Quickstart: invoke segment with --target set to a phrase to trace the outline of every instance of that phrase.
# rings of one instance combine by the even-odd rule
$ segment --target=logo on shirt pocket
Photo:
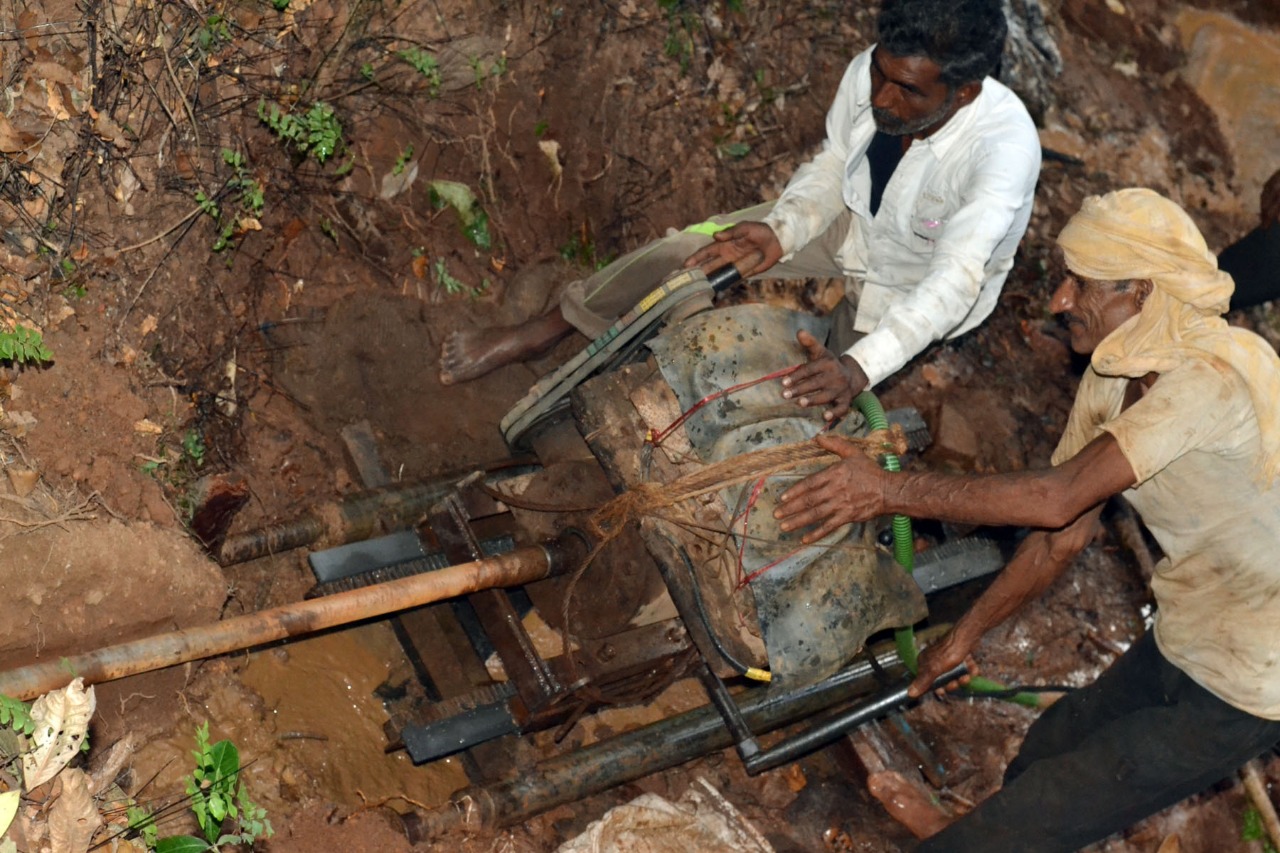
[[[944,198],[926,189],[920,196],[915,207],[912,220],[912,231],[918,249],[931,250],[944,229],[947,221],[947,213]]]

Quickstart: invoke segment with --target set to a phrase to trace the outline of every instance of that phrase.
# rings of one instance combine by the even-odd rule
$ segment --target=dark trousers
[[[1269,227],[1256,229],[1236,243],[1223,250],[1218,259],[1219,267],[1232,276],[1237,286],[1229,304],[1232,310],[1247,308],[1280,297],[1280,222]]]
[[[920,853],[1046,853],[1075,851],[1206,788],[1236,771],[1240,766],[1280,742],[1280,722],[1259,718],[1227,705],[1162,657],[1151,634],[1146,634],[1091,686],[1073,692],[1050,707],[1031,727],[1016,758],[1007,769],[1003,788],[973,811],[918,847]]]

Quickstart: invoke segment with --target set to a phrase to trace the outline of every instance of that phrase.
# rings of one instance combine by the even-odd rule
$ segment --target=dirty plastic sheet
[[[766,569],[751,582],[774,683],[783,689],[817,681],[837,671],[862,648],[869,635],[883,628],[908,625],[924,617],[926,609],[922,592],[885,552],[875,549],[872,530],[866,525],[848,525],[808,548],[801,548],[799,533],[783,534],[772,514],[782,492],[807,471],[797,471],[768,478],[752,501],[755,483],[723,489],[720,496],[732,511],[743,576]],[[685,412],[712,393],[779,371],[806,359],[795,337],[801,327],[823,340],[827,332],[825,319],[764,305],[743,305],[700,313],[666,331],[648,344]],[[820,408],[801,409],[781,395],[781,382],[769,381],[707,403],[686,421],[685,428],[694,450],[704,462],[716,462],[768,447],[808,440],[820,432],[824,424]],[[854,411],[831,431],[856,438],[866,434],[865,420]],[[742,511],[750,502],[752,508],[743,521]]]
[[[590,824],[584,833],[560,846],[556,853],[686,853],[693,850],[702,853],[772,853],[773,847],[709,782],[699,776],[678,802],[672,802],[656,794],[646,793],[628,803],[610,810],[600,819]]]

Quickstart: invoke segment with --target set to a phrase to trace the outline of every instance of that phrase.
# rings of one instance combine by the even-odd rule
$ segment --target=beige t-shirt
[[[1154,630],[1156,641],[1165,657],[1214,694],[1235,707],[1266,719],[1280,719],[1280,486],[1265,489],[1256,480],[1260,444],[1258,427],[1248,389],[1235,371],[1211,356],[1193,360],[1161,376],[1141,399],[1121,413],[1127,378],[1104,377],[1089,369],[1083,377],[1064,435],[1052,459],[1055,466],[1070,458],[1104,430],[1113,435],[1137,477],[1137,485],[1124,492],[1166,554],[1150,581],[1158,606]]]

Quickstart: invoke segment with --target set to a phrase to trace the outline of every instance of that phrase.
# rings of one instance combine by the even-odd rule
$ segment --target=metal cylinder
[[[86,684],[99,683],[375,617],[490,588],[520,585],[537,581],[575,565],[586,549],[575,536],[557,542],[522,548],[500,555],[380,584],[143,639],[0,673],[0,693],[14,698],[27,699],[66,685],[76,676],[83,677]]]
[[[544,811],[675,766],[733,744],[733,738],[719,713],[709,705],[542,762],[515,779],[480,788],[465,789],[454,796],[453,802],[429,812],[412,812],[403,816],[406,831],[412,843],[431,841],[452,828],[463,826],[491,828],[516,824]],[[781,694],[764,688],[752,688],[736,696],[744,720],[753,732],[763,733],[821,711],[865,692],[876,683],[876,675],[870,663],[858,663],[819,683]],[[901,667],[897,651],[886,652],[877,659],[881,668]]]
[[[413,527],[432,506],[452,491],[465,474],[456,472],[427,481],[400,485],[352,495],[342,500],[320,504],[296,519],[227,537],[216,555],[219,565],[228,566],[322,541],[331,547]],[[493,478],[518,475],[538,468],[525,457],[488,465],[482,469]]]
[[[832,743],[851,730],[904,706],[910,702],[907,684],[857,705],[765,751],[744,758],[744,765],[749,775],[755,775],[798,759]],[[932,687],[939,688],[964,675],[968,670],[966,664],[961,664],[937,679]]]

